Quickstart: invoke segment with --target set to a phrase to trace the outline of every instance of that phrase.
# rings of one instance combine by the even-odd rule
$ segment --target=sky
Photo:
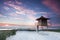
[[[0,23],[7,23],[14,24],[27,25],[34,25],[34,24],[36,21],[36,19],[42,16],[50,18],[50,21],[53,25],[60,26],[60,0],[0,0]]]

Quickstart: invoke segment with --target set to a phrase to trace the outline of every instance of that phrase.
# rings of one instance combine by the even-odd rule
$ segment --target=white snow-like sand
[[[18,31],[15,33],[17,34],[6,38],[6,40],[60,40],[60,33],[56,32],[52,32],[44,31],[40,31],[39,33],[35,32],[31,31],[33,32],[25,31]]]

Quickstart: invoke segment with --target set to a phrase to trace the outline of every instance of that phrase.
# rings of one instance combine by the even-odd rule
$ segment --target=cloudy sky
[[[60,1],[58,0],[0,0],[0,23],[6,23],[15,24],[26,25],[30,25],[34,24],[36,20],[35,19],[39,18],[41,16],[49,17],[52,24],[59,25],[60,25]]]

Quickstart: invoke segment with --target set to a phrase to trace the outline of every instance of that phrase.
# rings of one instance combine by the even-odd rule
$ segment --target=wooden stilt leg
[[[48,30],[48,25],[47,27],[47,32]]]
[[[39,26],[37,24],[37,33],[39,30]]]

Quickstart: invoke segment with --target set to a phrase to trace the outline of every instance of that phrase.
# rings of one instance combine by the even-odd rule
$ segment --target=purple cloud
[[[42,3],[53,10],[55,12],[60,13],[60,7],[59,0],[44,0]]]

